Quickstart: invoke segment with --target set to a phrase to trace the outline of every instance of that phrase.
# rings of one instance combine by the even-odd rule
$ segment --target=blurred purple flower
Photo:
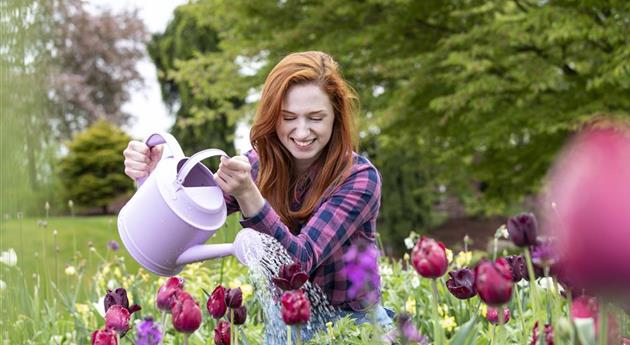
[[[420,334],[416,328],[410,315],[402,311],[396,318],[398,329],[400,335],[404,340],[404,344],[409,342],[423,344],[428,344],[428,339],[424,336]]]
[[[137,334],[136,345],[159,345],[162,338],[162,334],[158,324],[154,322],[152,318],[148,317],[144,319],[144,321],[137,325]]]
[[[114,251],[118,251],[119,247],[119,246],[118,242],[114,240],[110,240],[107,244],[107,246],[110,250]]]
[[[344,270],[350,282],[350,286],[348,290],[348,297],[353,298],[359,296],[365,299],[368,304],[374,304],[378,301],[380,294],[380,276],[378,272],[378,265],[377,261],[379,254],[377,249],[372,243],[362,242],[364,243],[353,244],[343,256],[345,264]]]
[[[541,267],[550,267],[558,261],[558,259],[555,248],[551,243],[547,242],[542,242],[544,243],[540,243],[533,248],[532,255],[532,259],[533,263]]]

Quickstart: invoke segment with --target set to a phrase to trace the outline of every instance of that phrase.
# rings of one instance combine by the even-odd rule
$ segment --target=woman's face
[[[333,130],[334,118],[334,112],[328,96],[318,85],[310,83],[293,85],[288,90],[283,101],[281,117],[276,129],[276,133],[282,144],[293,156],[299,173],[305,172],[316,159],[329,141]]]

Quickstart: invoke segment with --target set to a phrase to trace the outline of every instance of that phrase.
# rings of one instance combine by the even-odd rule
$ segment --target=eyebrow
[[[307,115],[312,115],[321,113],[326,114],[325,110],[323,109],[320,110],[312,111],[306,114]],[[281,112],[286,113],[293,115],[297,115],[297,114],[288,110],[282,109]]]

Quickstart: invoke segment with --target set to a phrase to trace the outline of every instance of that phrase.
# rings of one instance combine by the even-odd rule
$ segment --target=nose
[[[294,129],[294,133],[295,139],[301,140],[302,139],[307,139],[310,134],[310,127],[308,121],[304,119],[299,119],[296,123],[296,128]]]

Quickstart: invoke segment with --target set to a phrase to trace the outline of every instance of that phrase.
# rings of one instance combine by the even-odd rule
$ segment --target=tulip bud
[[[226,295],[225,298],[225,302],[229,308],[236,308],[241,307],[243,298],[241,289],[240,288],[231,289],[227,289]]]
[[[509,235],[515,245],[519,247],[524,247],[536,245],[537,241],[537,222],[535,216],[531,213],[523,213],[517,216],[509,218],[507,225]]]
[[[208,299],[206,307],[211,316],[216,319],[219,319],[225,315],[227,307],[225,300],[225,289],[222,285],[218,285],[214,290]]]
[[[510,272],[509,265],[505,259],[499,258],[494,263],[486,259],[481,260],[475,269],[475,288],[481,299],[487,304],[491,306],[499,306],[505,304],[510,300],[512,292],[512,277]]]
[[[554,344],[553,337],[553,328],[551,324],[545,324],[544,329],[544,344],[547,345],[552,345]],[[532,340],[530,344],[531,345],[537,345],[539,344],[539,340],[538,321],[536,321],[533,330]]]
[[[521,256],[506,256],[505,259],[508,263],[510,267],[510,270],[513,282],[516,283],[522,280],[526,276],[528,275],[526,266],[524,258]]]
[[[93,332],[91,336],[92,340],[92,345],[118,345],[116,334],[114,330],[105,329],[103,330],[97,330]]]
[[[230,320],[233,324],[238,325],[244,324],[246,320],[247,314],[247,310],[245,306],[240,306],[242,307],[232,309],[231,307],[229,311],[228,312],[228,316],[231,317],[233,313],[233,320]]]
[[[449,276],[452,277],[446,281],[446,285],[448,289],[456,298],[461,299],[468,299],[476,295],[476,291],[474,285],[475,278],[474,276],[474,272],[468,268],[462,268],[464,269],[449,272]]]
[[[488,307],[487,310],[486,314],[486,318],[490,323],[495,324],[499,324],[500,320],[499,319],[498,308],[492,307]],[[507,323],[510,319],[510,312],[509,308],[503,308],[503,324]]]
[[[183,289],[183,281],[176,277],[172,277],[167,280],[165,284],[158,289],[156,302],[158,309],[170,312],[172,306],[174,302],[173,298],[177,291]]]
[[[129,329],[130,314],[127,309],[120,305],[112,305],[107,311],[105,316],[106,322],[106,328],[115,330],[124,335]]]
[[[413,266],[420,275],[426,278],[438,278],[445,274],[448,264],[445,248],[442,243],[430,238],[422,236],[413,249],[411,255],[411,261]]]
[[[281,315],[286,325],[302,324],[308,322],[310,315],[310,304],[308,299],[302,290],[296,290],[294,291],[288,291],[283,294],[281,300]]]
[[[219,320],[214,330],[214,341],[216,345],[230,345],[230,323],[224,320]]]
[[[300,288],[308,279],[308,275],[302,268],[301,264],[299,262],[288,265],[283,265],[281,266],[277,277],[272,277],[273,283],[281,289],[286,291],[289,290],[296,290]]]
[[[198,329],[201,323],[202,317],[202,313],[200,308],[196,301],[187,293],[181,290],[176,293],[173,306],[171,310],[173,317],[173,325],[176,330],[183,333],[191,333]]]

